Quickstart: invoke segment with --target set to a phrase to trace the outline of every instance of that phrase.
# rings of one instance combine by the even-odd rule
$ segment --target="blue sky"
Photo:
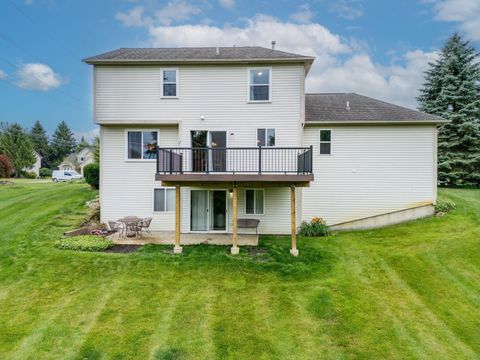
[[[121,47],[230,46],[252,45],[269,46],[272,39],[277,41],[277,49],[317,56],[307,81],[307,90],[313,92],[356,92],[415,108],[415,97],[428,61],[434,59],[437,51],[452,32],[459,31],[477,47],[480,40],[480,0],[442,0],[400,1],[336,0],[298,1],[182,0],[161,1],[157,0],[1,0],[0,5],[0,122],[18,122],[29,128],[38,118],[51,134],[59,120],[65,120],[76,134],[90,138],[95,128],[92,117],[92,68],[81,62],[82,58]]]

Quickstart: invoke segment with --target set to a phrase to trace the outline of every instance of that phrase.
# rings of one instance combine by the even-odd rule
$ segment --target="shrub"
[[[85,166],[83,169],[84,176],[85,180],[92,188],[97,189],[99,188],[99,164],[97,163],[93,163]]]
[[[36,179],[37,177],[36,173],[32,172],[22,172],[22,177],[29,179]]]
[[[446,213],[448,212],[456,209],[456,203],[451,200],[445,199],[440,199],[437,202],[436,206],[435,204],[435,212],[438,213]]]
[[[13,164],[8,156],[1,154],[0,155],[0,178],[10,178],[14,173],[14,168]]]
[[[307,237],[315,237],[326,236],[330,235],[330,230],[328,226],[322,218],[315,217],[309,222],[302,222],[300,226],[300,232],[299,230],[300,235]]]
[[[39,172],[39,176],[42,178],[48,178],[52,176],[52,169],[46,168],[40,168]]]
[[[111,247],[115,244],[110,240],[105,239],[104,237],[92,235],[82,235],[78,236],[70,237],[63,238],[55,243],[55,247],[65,250],[95,251],[103,251]]]

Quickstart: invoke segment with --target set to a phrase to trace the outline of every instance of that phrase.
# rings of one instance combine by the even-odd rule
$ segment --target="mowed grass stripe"
[[[192,247],[181,256],[166,255],[161,248],[123,255],[61,251],[53,248],[54,241],[67,229],[75,227],[85,210],[84,203],[96,195],[84,184],[24,184],[0,189],[0,226],[0,357],[82,359],[110,358],[141,359],[251,359],[311,359],[444,358],[467,359],[480,357],[479,279],[480,275],[480,190],[441,190],[442,194],[457,201],[457,210],[444,216],[376,230],[338,233],[329,238],[309,239],[299,237],[300,257],[293,260],[288,254],[290,239],[286,237],[263,237],[261,244],[270,255],[265,263],[257,263],[242,257],[228,257],[219,249]]]

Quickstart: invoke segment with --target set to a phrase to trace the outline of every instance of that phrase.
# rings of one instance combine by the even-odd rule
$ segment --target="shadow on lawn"
[[[325,249],[321,251],[315,248],[303,246],[298,257],[290,256],[289,247],[279,242],[275,244],[270,241],[261,243],[258,247],[241,247],[240,254],[235,256],[230,255],[230,246],[206,245],[194,245],[184,246],[182,255],[173,254],[172,246],[151,244],[147,244],[138,250],[137,254],[144,258],[173,264],[177,266],[188,267],[210,266],[221,267],[240,267],[244,271],[256,271],[261,270],[274,272],[282,276],[307,278],[311,275],[321,273],[326,274],[331,271],[337,259],[331,251]]]

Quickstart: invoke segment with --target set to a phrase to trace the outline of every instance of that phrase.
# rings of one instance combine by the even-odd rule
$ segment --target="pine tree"
[[[93,154],[95,163],[100,163],[100,138],[99,136],[95,136],[93,142]]]
[[[438,150],[438,175],[440,184],[450,186],[480,186],[480,65],[477,59],[478,55],[468,41],[463,41],[460,35],[456,33],[446,42],[440,53],[438,60],[430,64],[430,68],[425,75],[425,82],[418,98],[421,111],[437,115],[449,121],[439,129]]]
[[[37,151],[43,158],[47,155],[49,148],[49,144],[47,135],[45,130],[38,119],[34,124],[30,131],[29,135],[33,145],[34,150]]]
[[[82,136],[80,142],[78,143],[76,151],[78,152],[79,151],[83,149],[92,146],[85,140],[84,136]]]
[[[33,150],[33,145],[27,132],[23,127],[18,124],[3,124],[0,130],[0,154],[4,154],[12,161],[15,170],[17,178],[22,171],[33,166],[35,162],[35,158]]]
[[[73,134],[66,123],[62,120],[58,125],[52,137],[52,140],[50,145],[49,158],[50,163],[54,166],[58,166],[62,161],[65,157],[74,152],[76,148],[76,141]]]

